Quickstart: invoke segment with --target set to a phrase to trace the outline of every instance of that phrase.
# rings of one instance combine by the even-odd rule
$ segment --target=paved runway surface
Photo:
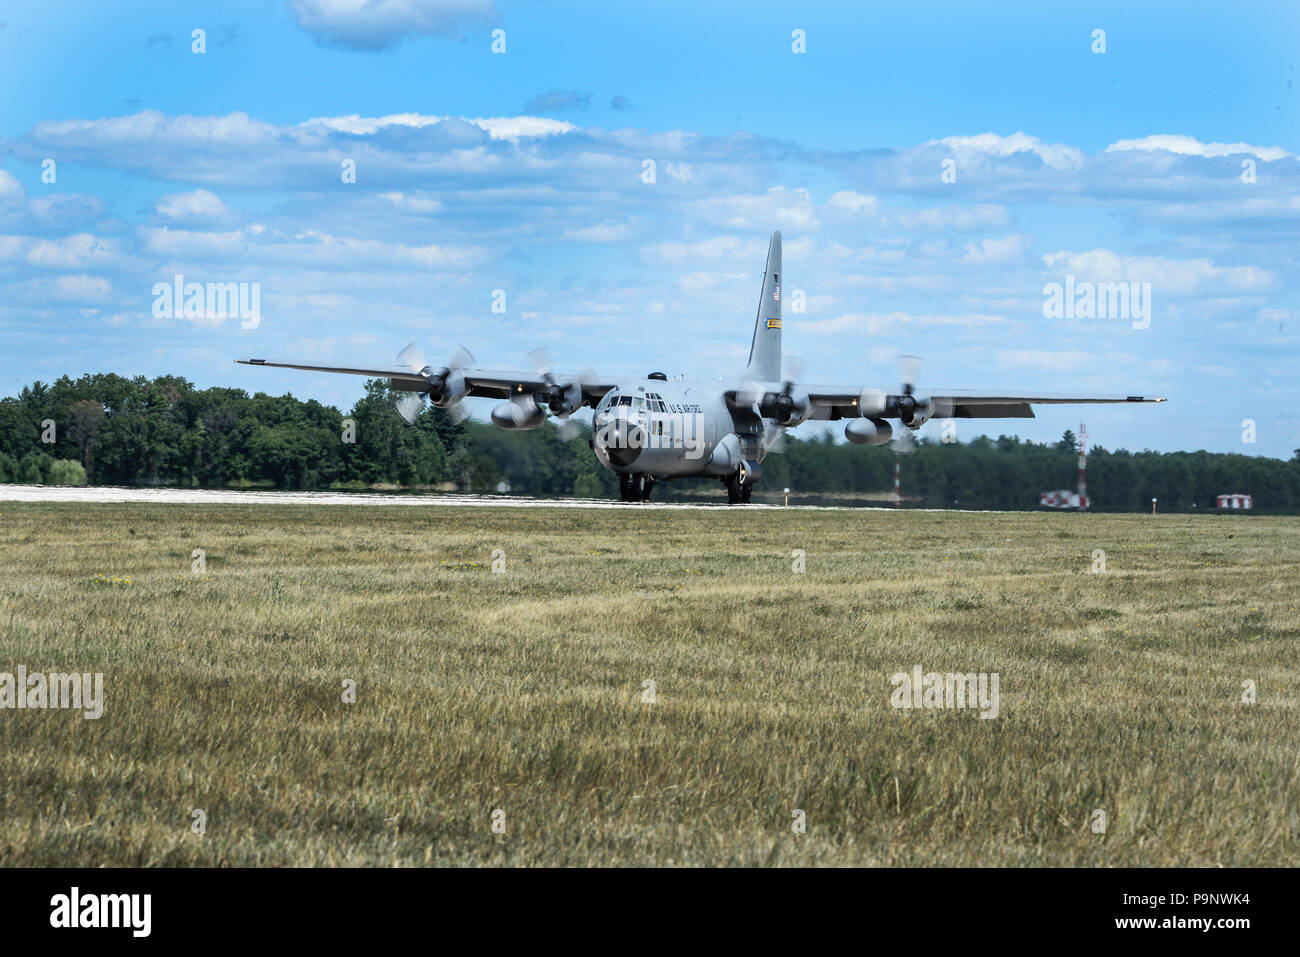
[[[495,495],[475,495],[444,493],[403,494],[290,491],[257,491],[251,490],[13,485],[0,484],[0,502],[59,502],[187,504],[298,504],[331,505],[466,506],[643,509],[726,509],[723,503],[628,503],[599,499],[541,499]],[[890,512],[894,509],[869,506],[840,507],[834,506],[791,506],[799,508],[823,510],[856,510],[867,507]],[[745,509],[779,509],[784,506],[752,504]]]

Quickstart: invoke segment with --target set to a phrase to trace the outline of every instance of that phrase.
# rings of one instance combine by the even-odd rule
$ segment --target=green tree
[[[74,460],[57,459],[52,462],[49,472],[49,483],[53,485],[86,485],[86,472],[82,464]]]

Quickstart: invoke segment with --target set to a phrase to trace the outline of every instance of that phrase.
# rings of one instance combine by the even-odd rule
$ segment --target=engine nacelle
[[[545,410],[537,404],[532,395],[516,395],[509,400],[498,404],[492,409],[491,418],[494,424],[505,430],[530,430],[539,426],[544,420],[546,416]]]
[[[909,396],[904,398],[912,400],[906,403],[900,402],[900,419],[904,425],[912,429],[918,429],[928,421],[933,416],[935,409],[933,400],[929,398],[916,398]]]
[[[547,402],[553,414],[560,416],[567,416],[583,407],[583,398],[582,384],[574,377],[564,377],[555,380],[548,388],[547,395]]]
[[[889,442],[893,434],[892,426],[884,419],[874,419],[860,418],[851,420],[845,425],[845,436],[848,441],[857,445],[878,446]]]
[[[458,370],[444,370],[428,377],[429,387],[428,395],[432,403],[439,407],[446,408],[455,404],[465,397],[468,390],[463,374]]]
[[[787,393],[779,394],[774,403],[774,412],[777,420],[782,426],[792,427],[802,423],[811,411],[811,400],[806,392],[796,388]]]

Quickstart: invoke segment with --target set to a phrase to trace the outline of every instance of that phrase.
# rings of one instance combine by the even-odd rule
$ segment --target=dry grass
[[[0,860],[9,865],[502,864],[1283,865],[1297,862],[1300,713],[1295,674],[1300,586],[1300,521],[1284,518],[717,510],[696,511],[4,504],[0,509],[0,669],[104,671],[108,704],[98,722],[64,711],[0,711]],[[1002,716],[982,721],[971,711],[894,711],[889,676],[918,663],[930,670],[999,673]],[[191,549],[206,548],[207,576],[191,575]],[[1099,807],[1109,815],[1106,834],[1092,833],[1088,816]],[[191,808],[207,810],[207,834],[191,834]],[[1094,548],[1107,550],[1107,573],[1089,574]],[[791,573],[791,550],[807,551],[807,574]],[[1242,704],[1242,680],[1258,682],[1258,704]],[[507,573],[491,573],[491,550],[505,549]],[[358,703],[342,703],[342,680],[357,681]],[[793,809],[807,812],[807,834],[791,833]],[[489,815],[503,808],[507,833],[492,834]],[[656,682],[657,703],[642,703],[643,680]]]

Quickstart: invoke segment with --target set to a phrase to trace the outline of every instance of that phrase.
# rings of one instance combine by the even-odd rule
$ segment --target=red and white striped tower
[[[1089,503],[1086,488],[1086,442],[1087,436],[1085,424],[1081,422],[1078,443],[1079,447],[1078,464],[1079,471],[1078,482],[1078,508],[1083,509],[1089,508]]]

